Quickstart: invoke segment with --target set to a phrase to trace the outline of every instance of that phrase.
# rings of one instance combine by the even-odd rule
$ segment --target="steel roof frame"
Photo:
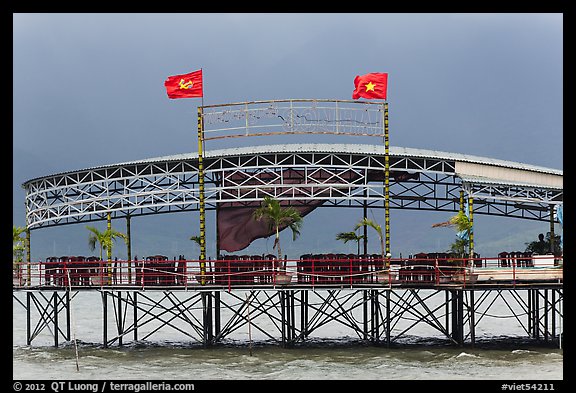
[[[173,212],[198,210],[199,196],[197,157],[181,157],[157,161],[125,163],[38,178],[25,183],[26,222],[29,229],[83,222],[105,220],[108,212],[114,218]],[[369,174],[384,171],[384,155],[321,151],[268,151],[251,155],[231,154],[205,157],[206,207],[214,210],[219,202],[237,202],[249,204],[268,195],[281,200],[323,200],[325,206],[370,207],[384,208],[384,181],[371,181]],[[538,220],[549,220],[549,205],[563,203],[563,190],[517,184],[482,183],[459,178],[455,171],[455,160],[450,158],[401,156],[390,157],[390,172],[403,171],[418,174],[419,178],[400,181],[390,178],[390,208],[445,211],[457,211],[459,207],[459,194],[462,189],[474,199],[474,213]],[[304,182],[296,184],[285,181],[284,169],[302,171]],[[314,177],[320,170],[330,175],[325,180]],[[264,171],[272,176],[268,179],[257,178]],[[355,179],[346,178],[343,173],[354,173]],[[235,180],[232,174],[241,174],[241,180]]]

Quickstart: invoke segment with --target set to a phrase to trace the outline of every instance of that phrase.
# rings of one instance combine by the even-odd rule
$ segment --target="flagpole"
[[[473,216],[473,198],[469,193],[468,202],[468,210],[470,226],[469,233],[469,256],[471,261],[473,261],[474,255],[474,244],[473,223],[474,223]]]
[[[388,102],[384,102],[384,134],[385,156],[385,224],[385,237],[386,259],[386,268],[389,269],[389,259],[388,255],[390,254],[390,224],[389,201],[389,131],[388,108]]]
[[[203,116],[204,98],[203,77],[203,70],[201,67],[200,70],[202,77],[202,93],[201,98],[202,114]],[[203,119],[202,121],[202,150],[205,151],[204,130],[203,127]]]
[[[465,202],[464,197],[464,191],[465,190],[461,189],[459,195],[459,212],[464,214],[468,216],[469,217],[468,213],[466,210]],[[470,254],[470,229],[468,229],[466,235],[467,233],[468,239],[468,254]],[[463,255],[461,256],[463,257],[465,253],[465,246],[463,246],[462,251]]]
[[[201,285],[205,285],[205,280],[206,270],[205,266],[206,254],[205,217],[205,206],[204,183],[203,152],[203,106],[197,108],[198,112],[198,171],[199,193],[199,203],[200,225],[200,252],[199,261],[200,265]]]
[[[201,70],[202,80],[202,93],[201,102],[201,106],[204,107],[204,96],[203,79],[203,70],[201,67],[200,72]]]

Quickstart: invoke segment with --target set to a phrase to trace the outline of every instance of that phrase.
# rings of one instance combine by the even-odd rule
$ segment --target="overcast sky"
[[[372,72],[389,72],[390,145],[468,154],[563,169],[563,15],[554,13],[422,14],[166,14],[26,14],[13,14],[13,225],[25,226],[24,191],[20,184],[32,178],[100,165],[196,151],[196,110],[202,99],[168,100],[163,83],[168,76],[204,69],[204,105],[254,100],[301,98],[351,99],[354,76]],[[193,254],[197,252],[187,239],[198,230],[194,212],[134,219],[133,235],[148,241],[134,244],[137,253]],[[417,212],[392,212],[393,252],[443,251],[453,240],[453,233],[440,229],[430,230],[430,224],[448,219],[445,213],[428,214],[422,224]],[[490,252],[506,247],[524,249],[524,243],[535,239],[538,232],[547,232],[548,225],[511,219],[511,229],[502,229],[502,219],[479,220],[475,236],[478,249]],[[32,231],[33,259],[50,255],[88,255],[85,224]],[[307,218],[302,240],[282,247],[295,252],[332,241],[334,234],[317,235],[317,229],[331,214],[317,211]],[[271,249],[272,242],[263,240],[254,246],[254,252]],[[267,144],[266,138],[247,138],[238,143]],[[316,142],[330,143],[329,137],[318,135]],[[376,143],[372,140],[359,141],[357,136],[351,143]],[[287,138],[285,143],[296,143],[300,140]],[[416,231],[408,223],[419,223]]]

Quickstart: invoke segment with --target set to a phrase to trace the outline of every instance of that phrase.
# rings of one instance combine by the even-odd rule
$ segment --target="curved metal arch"
[[[281,200],[305,202],[323,200],[324,206],[369,207],[384,208],[384,155],[380,146],[360,145],[281,145],[207,152],[204,160],[206,208],[213,209],[220,203],[231,202],[242,204],[261,200],[266,194]],[[23,184],[26,191],[26,219],[28,229],[107,219],[108,212],[114,218],[152,214],[199,210],[198,154],[183,154],[51,175],[31,180]],[[390,209],[453,211],[459,210],[459,194],[462,189],[474,199],[474,213],[549,221],[550,205],[563,203],[563,188],[466,177],[457,172],[457,164],[462,158],[456,155],[425,151],[414,154],[402,148],[392,148],[390,158]],[[552,170],[552,176],[561,178],[562,174]]]

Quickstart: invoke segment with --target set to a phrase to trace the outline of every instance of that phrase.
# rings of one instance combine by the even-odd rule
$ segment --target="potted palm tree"
[[[460,211],[455,215],[453,216],[447,221],[431,225],[433,228],[438,227],[452,227],[457,231],[455,241],[452,243],[449,251],[453,255],[458,256],[460,261],[466,258],[468,248],[470,243],[469,244],[470,233],[472,229],[472,223],[464,211]],[[466,280],[472,280],[475,278],[465,266],[464,270],[459,268],[457,273],[452,277],[452,280],[460,282]]]
[[[303,222],[303,218],[298,210],[291,206],[285,207],[281,206],[280,202],[273,198],[266,196],[261,204],[261,206],[254,211],[253,218],[257,221],[264,221],[268,223],[270,232],[275,233],[275,239],[273,249],[277,249],[278,259],[278,266],[272,266],[275,273],[275,282],[281,284],[291,282],[292,275],[286,272],[286,267],[285,260],[282,255],[282,251],[280,241],[280,231],[286,227],[291,228],[293,240],[298,237]]]
[[[344,245],[350,241],[355,241],[357,244],[356,264],[359,260],[360,250],[360,241],[366,238],[366,236],[364,235],[358,235],[355,231],[352,231],[348,232],[341,232],[336,235],[336,240],[344,241]],[[352,270],[349,274],[353,274]]]
[[[88,241],[90,250],[94,251],[97,243],[99,244],[100,256],[100,260],[103,261],[103,250],[107,250],[108,268],[108,275],[107,279],[103,279],[103,274],[99,274],[99,279],[96,285],[101,285],[106,283],[111,284],[112,282],[112,248],[113,242],[118,238],[122,238],[126,243],[128,240],[127,236],[124,234],[111,228],[109,228],[102,232],[96,228],[91,226],[85,226],[90,232]]]

